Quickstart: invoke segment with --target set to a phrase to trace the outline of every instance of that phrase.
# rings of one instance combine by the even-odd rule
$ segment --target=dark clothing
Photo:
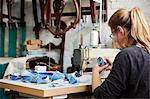
[[[150,98],[150,54],[143,48],[142,48],[135,45],[132,46],[124,49],[119,52],[114,61],[112,70],[111,71],[109,75],[101,85],[94,90],[94,95],[96,99],[107,98],[141,98]]]

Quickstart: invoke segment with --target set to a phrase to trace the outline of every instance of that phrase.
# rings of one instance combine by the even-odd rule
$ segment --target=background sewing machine
[[[95,58],[97,59],[99,57],[108,57],[113,61],[115,57],[118,53],[120,51],[119,49],[107,48],[85,48],[81,49],[74,49],[73,57],[71,58],[72,66],[78,68],[76,69],[80,72],[81,76],[87,67],[87,65],[91,63],[93,58],[94,60]]]

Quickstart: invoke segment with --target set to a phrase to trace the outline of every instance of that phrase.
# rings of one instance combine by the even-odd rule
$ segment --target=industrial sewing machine
[[[85,48],[81,49],[75,49],[73,55],[72,59],[71,57],[72,65],[73,66],[75,66],[79,68],[80,69],[78,69],[81,75],[82,75],[87,66],[87,63],[88,65],[91,61],[91,59],[101,57],[108,57],[113,61],[115,57],[118,53],[120,51],[119,49],[109,48]]]

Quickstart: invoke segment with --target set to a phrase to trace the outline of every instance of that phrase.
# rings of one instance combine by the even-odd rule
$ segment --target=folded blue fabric
[[[38,73],[42,78],[43,79],[47,79],[45,78],[49,77],[49,80],[53,74],[54,73],[49,72],[45,72],[45,74],[43,71],[42,73]]]
[[[36,74],[37,75],[32,75],[30,81],[32,83],[42,83],[43,81],[42,77],[40,75]]]
[[[48,80],[51,80],[52,81],[61,79],[65,81],[67,80],[69,83],[73,84],[77,83],[77,79],[76,78],[80,76],[78,72],[71,73],[67,74],[64,74],[58,71],[41,73],[37,72],[38,71],[29,70],[30,73],[29,73],[22,75],[15,74],[15,73],[10,76],[10,79],[13,80],[17,80],[21,79],[23,82],[30,83],[46,83],[46,79],[48,83]]]
[[[31,76],[22,76],[22,81],[27,83],[30,82],[31,78]]]
[[[53,74],[54,75],[50,76],[50,78],[52,81],[55,80],[61,79],[65,79],[65,78],[64,74],[58,71],[53,72]]]
[[[13,80],[20,80],[21,78],[21,76],[19,75],[12,75],[14,74],[10,75],[10,79]]]
[[[77,81],[73,75],[71,74],[65,74],[66,79],[70,82],[69,83],[73,84],[77,83]]]
[[[48,78],[47,77],[47,75],[41,75],[37,73],[38,74],[33,74],[30,76],[24,76],[24,79],[22,81],[26,82],[37,83],[45,83],[44,79]]]

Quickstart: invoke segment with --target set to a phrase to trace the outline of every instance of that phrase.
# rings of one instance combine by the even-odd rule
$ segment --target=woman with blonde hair
[[[96,99],[105,98],[150,98],[150,36],[149,27],[144,16],[143,12],[137,7],[135,7],[130,10],[126,9],[120,9],[115,12],[111,17],[108,23],[111,29],[112,33],[110,36],[115,42],[117,42],[121,49],[121,50],[115,58],[114,62],[112,63],[107,57],[106,59],[109,63],[113,65],[113,66],[109,65],[99,66],[97,65],[93,67],[92,82],[92,90],[94,95]],[[100,78],[99,72],[100,72],[106,69],[110,69],[111,66],[112,68],[110,73],[103,83],[102,82]]]

